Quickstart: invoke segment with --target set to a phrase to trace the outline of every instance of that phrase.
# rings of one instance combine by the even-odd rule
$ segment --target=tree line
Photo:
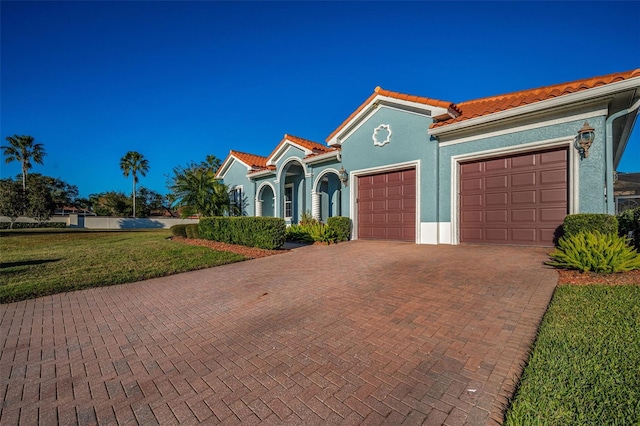
[[[191,162],[184,166],[175,166],[167,182],[169,192],[166,196],[139,185],[140,176],[145,177],[150,168],[149,161],[138,151],[129,151],[120,160],[119,166],[125,177],[132,176],[132,191],[130,197],[119,191],[108,191],[91,195],[87,198],[80,197],[77,186],[66,183],[60,179],[29,172],[33,167],[33,163],[44,164],[45,151],[43,143],[37,143],[32,136],[24,135],[6,136],[7,145],[0,146],[6,163],[17,162],[21,164],[21,174],[13,178],[0,179],[0,216],[10,217],[12,227],[16,219],[21,216],[27,216],[41,223],[47,221],[57,211],[63,212],[67,208],[78,209],[98,216],[141,217],[168,212],[173,216],[177,210],[182,218],[195,215],[203,216],[242,215],[242,206],[230,199],[229,188],[214,176],[222,162],[213,155],[208,155],[204,161],[197,163]]]

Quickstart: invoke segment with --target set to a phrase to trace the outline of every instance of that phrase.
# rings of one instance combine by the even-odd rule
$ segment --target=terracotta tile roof
[[[452,102],[436,100],[436,99],[400,93],[383,89],[378,85],[374,90],[374,91],[348,118],[342,122],[340,126],[331,133],[326,139],[327,143],[368,105],[375,97],[379,95],[396,99],[441,107],[452,111],[456,114],[460,112]]]
[[[294,143],[310,150],[315,154],[324,153],[332,150],[332,148],[325,145],[302,138],[293,135],[285,134],[283,139],[278,146],[279,147],[286,139]]]
[[[456,104],[461,113],[457,118],[443,116],[443,120],[432,124],[430,128],[436,128],[478,117],[546,100],[613,83],[636,77],[640,77],[640,69],[636,69],[630,71],[610,74],[603,76],[589,78],[566,83],[557,84],[534,89],[525,90],[511,93],[467,101]]]
[[[267,162],[271,161],[272,157],[278,153],[280,149],[287,140],[308,150],[312,151],[311,155],[316,154],[320,154],[325,153],[333,149],[325,145],[302,138],[288,134],[284,134],[284,137],[267,158]]]
[[[267,158],[265,157],[233,150],[231,150],[229,155],[232,155],[241,161],[249,166],[254,169],[263,169],[267,168],[266,161],[267,163]]]

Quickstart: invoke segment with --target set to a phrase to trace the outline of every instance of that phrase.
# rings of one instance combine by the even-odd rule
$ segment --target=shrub
[[[578,234],[584,232],[598,231],[604,234],[618,234],[618,222],[615,216],[607,214],[574,214],[565,216],[563,227],[564,234],[569,236]]]
[[[299,225],[303,226],[312,224],[316,224],[320,222],[317,219],[313,217],[311,212],[307,211],[306,211],[301,214],[300,222],[299,220]]]
[[[13,228],[10,227],[11,223],[9,222],[0,222],[0,229],[24,229],[47,228],[65,228],[67,227],[66,223],[62,222],[46,222],[42,223],[26,222],[14,222]]]
[[[170,227],[170,230],[172,234],[172,236],[179,237],[187,237],[186,229],[187,225],[185,224],[177,224],[179,225],[174,225]]]
[[[269,217],[208,217],[200,220],[198,230],[201,238],[233,244],[236,244],[267,249],[276,249],[282,246],[285,240],[286,225],[284,219]]]
[[[198,224],[187,224],[185,228],[187,238],[194,239],[199,239]]]
[[[351,219],[348,217],[337,216],[328,218],[327,224],[335,233],[337,241],[349,241],[351,234]]]
[[[606,234],[596,230],[592,232],[584,232],[573,235],[566,235],[560,238],[558,246],[550,255],[553,260],[546,263],[552,266],[570,269],[577,269],[585,272],[590,271],[602,273],[613,273],[640,269],[640,256],[636,250],[628,245],[626,238],[613,234]]]
[[[640,251],[640,207],[635,208],[626,210],[617,216],[619,229],[619,234],[622,236],[629,236],[632,244]]]
[[[313,237],[309,233],[307,227],[298,224],[294,224],[286,228],[286,233],[285,235],[286,241],[301,243],[313,243],[314,241]]]

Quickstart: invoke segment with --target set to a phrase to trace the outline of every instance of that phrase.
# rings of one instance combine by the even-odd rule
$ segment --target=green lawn
[[[506,425],[640,425],[640,286],[565,286],[558,287],[543,322],[517,391],[506,415]]]
[[[132,282],[244,260],[243,256],[234,253],[214,251],[208,248],[192,246],[169,240],[170,232],[166,230],[155,231],[126,231],[80,232],[53,230],[43,232],[25,231],[4,231],[0,233],[0,303],[4,303],[84,288]]]

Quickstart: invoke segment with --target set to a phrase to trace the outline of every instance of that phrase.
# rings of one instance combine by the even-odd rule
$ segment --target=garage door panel
[[[565,150],[560,150],[556,151],[552,151],[543,153],[540,154],[540,161],[541,165],[558,164],[563,165],[567,163],[567,156],[568,152]]]
[[[485,243],[552,246],[556,230],[561,225],[568,210],[568,150],[563,148],[553,150],[522,154],[496,159],[489,159],[460,165],[460,242],[465,243]]]
[[[466,224],[479,224],[484,222],[484,211],[476,210],[472,210],[474,211],[465,211],[461,213],[461,221]]]
[[[359,177],[358,182],[358,237],[363,238],[405,240],[415,241],[416,219],[416,185],[415,181],[416,173],[415,169],[404,170]],[[360,182],[365,182],[364,189],[371,197],[368,203],[363,202]]]
[[[461,164],[460,168],[463,175],[471,177],[475,175],[481,175],[484,173],[484,169],[481,164],[477,163],[468,163],[466,164]]]
[[[485,183],[486,189],[490,190],[495,189],[500,189],[507,188],[508,184],[508,178],[505,174],[505,176],[498,176],[486,178]]]
[[[474,194],[476,195],[469,195],[461,196],[461,206],[464,207],[475,207],[482,206],[483,204],[483,195],[479,194]]]
[[[522,187],[530,187],[536,185],[536,174],[533,170],[532,172],[515,174],[511,176],[511,184],[513,188]]]
[[[487,207],[502,206],[506,206],[508,203],[508,194],[505,192],[501,192],[503,193],[487,194],[485,196],[485,204]]]
[[[468,242],[478,242],[478,243],[483,241],[483,232],[481,228],[466,228],[461,231],[461,238]]]
[[[552,170],[540,172],[540,178],[541,184],[545,185],[554,184],[566,184],[567,178],[566,170]]]
[[[462,180],[461,185],[462,192],[463,191],[469,191],[480,190],[484,189],[484,184],[483,186],[484,180],[481,178],[474,178],[472,179],[468,179]]]
[[[536,165],[536,155],[522,155],[524,156],[513,157],[511,160],[511,168],[513,169],[526,168],[530,168]]]
[[[541,203],[566,203],[567,199],[567,193],[566,189],[559,188],[561,189],[556,189],[540,190],[540,199]]]
[[[566,210],[559,208],[540,208],[540,220],[543,222],[552,222],[554,223],[559,222],[561,223],[564,219],[566,215]]]
[[[528,209],[511,209],[511,221],[516,223],[521,222],[530,223],[536,221],[536,208],[532,208]]]
[[[520,204],[535,204],[536,200],[536,190],[530,190],[528,191],[517,191],[511,193],[511,203],[516,205]]]
[[[485,212],[485,221],[487,224],[504,223],[508,223],[508,210],[491,210]]]
[[[508,241],[508,237],[509,233],[507,228],[488,228],[485,232],[485,238],[489,241],[495,243],[505,243]]]
[[[506,159],[496,159],[498,160],[493,160],[485,162],[485,170],[489,172],[503,170],[507,170],[508,168],[508,164]]]

